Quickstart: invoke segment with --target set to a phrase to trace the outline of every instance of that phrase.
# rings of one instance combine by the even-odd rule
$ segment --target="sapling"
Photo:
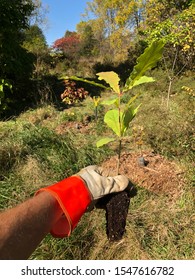
[[[84,79],[73,76],[69,78],[75,80],[85,82],[111,91],[116,95],[113,99],[102,102],[103,105],[113,106],[114,104],[115,109],[111,109],[107,111],[104,117],[104,121],[109,128],[111,128],[114,133],[114,137],[108,137],[100,139],[96,144],[97,148],[98,148],[111,142],[116,141],[118,142],[118,153],[117,170],[117,174],[119,174],[120,160],[121,156],[122,142],[129,128],[129,125],[136,115],[141,104],[136,107],[133,106],[133,102],[139,97],[140,93],[130,98],[128,102],[123,106],[121,106],[121,97],[125,94],[129,94],[130,91],[136,86],[146,83],[155,82],[154,78],[146,76],[145,73],[149,70],[155,67],[162,56],[164,46],[164,42],[161,40],[153,43],[145,49],[144,53],[137,58],[137,63],[134,67],[132,72],[129,77],[126,81],[124,87],[121,87],[121,81],[117,73],[112,71],[108,72],[101,72],[97,74],[99,80],[104,80],[109,86],[94,82]]]
[[[156,66],[156,64],[160,59],[162,55],[164,43],[162,41],[154,43],[146,49],[144,53],[137,59],[137,63],[126,82],[124,87],[121,89],[119,76],[114,72],[102,72],[97,74],[100,80],[106,81],[112,90],[116,94],[116,98],[102,102],[106,105],[114,105],[116,109],[111,109],[107,111],[104,117],[104,121],[107,125],[114,133],[116,137],[100,139],[96,144],[98,148],[113,141],[118,141],[118,151],[117,174],[119,174],[122,141],[129,127],[130,123],[136,115],[140,106],[134,107],[133,103],[138,97],[140,93],[130,98],[123,108],[121,105],[121,98],[125,93],[130,91],[135,86],[145,83],[153,82],[155,80],[151,77],[144,76],[146,71]],[[135,194],[133,194],[134,187],[130,182],[129,188],[121,192],[107,197],[107,201],[102,201],[103,205],[105,205],[106,215],[106,230],[109,241],[119,241],[122,237],[125,231],[126,221],[130,200]],[[145,165],[144,161],[141,165]]]
[[[92,100],[93,99],[95,110],[94,108],[95,119],[97,122],[98,116],[98,106],[100,102],[101,98],[100,100],[100,96],[93,96]]]
[[[149,47],[145,49],[144,53],[137,59],[137,63],[129,77],[126,81],[125,86],[122,88],[120,85],[120,79],[118,75],[114,71],[108,72],[102,72],[97,74],[99,80],[103,80],[109,85],[112,90],[116,95],[115,99],[105,101],[101,104],[108,105],[114,105],[116,109],[111,109],[107,111],[104,117],[104,121],[110,129],[111,128],[115,135],[114,137],[108,137],[100,139],[96,144],[98,148],[104,145],[114,141],[118,141],[118,153],[117,174],[119,174],[120,160],[121,157],[122,141],[127,132],[129,128],[130,123],[136,115],[141,104],[136,107],[133,106],[133,103],[138,97],[141,93],[138,94],[130,98],[123,108],[121,105],[121,98],[125,93],[129,93],[132,88],[141,84],[147,83],[156,81],[151,77],[145,76],[145,72],[156,66],[157,62],[161,59],[164,45],[162,41],[154,42]]]

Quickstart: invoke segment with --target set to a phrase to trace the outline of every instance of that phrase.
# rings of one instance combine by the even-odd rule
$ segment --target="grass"
[[[46,127],[44,122],[36,124],[36,125],[28,120],[23,121],[23,116],[14,121],[2,122],[0,123],[1,133],[0,157],[1,171],[1,182],[0,203],[5,206],[10,204],[9,197],[11,197],[11,201],[13,201],[13,193],[19,196],[15,198],[18,202],[32,194],[36,188],[47,185],[71,175],[77,172],[85,166],[98,163],[104,159],[108,153],[106,150],[97,151],[93,143],[93,139],[86,141],[85,136],[81,134],[76,136],[72,132],[62,135],[57,134],[54,129],[50,129]],[[56,122],[57,127],[58,121],[53,118],[51,122]],[[38,114],[36,115],[33,111],[33,115],[38,116]],[[5,197],[7,197],[7,204],[5,198]],[[31,119],[30,113],[28,111],[30,118]],[[21,193],[23,194],[21,198]]]
[[[185,172],[185,185],[181,196],[175,201],[170,201],[170,197],[163,195],[156,195],[138,185],[138,195],[131,200],[130,208],[127,220],[126,232],[124,238],[119,243],[111,243],[107,240],[105,226],[105,210],[97,209],[84,215],[75,230],[69,238],[63,239],[55,239],[48,235],[32,255],[30,259],[87,259],[195,259],[193,234],[195,226],[194,211],[194,121],[192,96],[183,93],[181,87],[187,84],[190,88],[194,87],[194,79],[190,77],[185,77],[174,84],[174,93],[171,97],[169,110],[166,109],[166,92],[161,92],[159,88],[165,91],[164,78],[157,83],[138,88],[135,92],[141,90],[146,93],[139,98],[143,105],[132,125],[137,126],[141,125],[144,129],[144,146],[154,149],[154,151],[174,160],[180,165]],[[82,167],[92,164],[99,164],[114,152],[108,147],[96,149],[95,142],[99,137],[110,133],[105,127],[103,121],[103,107],[99,107],[99,118],[96,124],[93,117],[87,133],[74,130],[66,130],[60,134],[56,131],[58,126],[73,122],[82,122],[88,114],[93,116],[94,112],[92,99],[86,99],[80,106],[72,107],[63,111],[57,111],[52,105],[25,112],[14,120],[0,122],[0,206],[1,210],[11,207],[33,195],[38,188],[46,186],[78,172]],[[132,136],[129,134],[130,141],[132,141],[131,147],[135,149]],[[108,97],[108,93],[104,93],[101,98]]]

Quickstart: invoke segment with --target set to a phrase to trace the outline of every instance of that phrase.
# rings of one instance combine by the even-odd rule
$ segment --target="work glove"
[[[103,168],[93,165],[85,168],[81,169],[81,171],[74,176],[78,176],[82,178],[91,194],[92,200],[96,200],[106,195],[114,192],[118,192],[122,191],[127,187],[129,183],[129,179],[123,175],[119,175],[114,177],[107,177],[105,176],[105,172]]]
[[[78,223],[81,217],[88,209],[93,207],[96,201],[100,198],[108,194],[123,191],[128,185],[130,181],[126,176],[120,175],[113,177],[108,177],[104,176],[104,170],[96,165],[83,168],[80,172],[57,183],[51,186],[38,190],[37,194],[43,191],[47,191],[56,198],[63,212],[63,214],[51,230],[51,234],[55,237],[62,237],[69,236],[74,229]]]

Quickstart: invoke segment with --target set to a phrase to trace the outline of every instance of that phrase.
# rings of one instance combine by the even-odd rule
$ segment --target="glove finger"
[[[115,192],[119,192],[125,190],[128,186],[130,181],[129,180],[126,176],[120,175],[113,177],[107,177],[114,181],[112,182],[111,186],[110,193]]]
[[[100,169],[100,173],[99,174],[104,177],[110,177],[111,176],[110,171],[110,170],[100,167],[99,171]]]
[[[85,168],[85,170],[89,172],[92,171],[94,171],[100,175],[102,175],[103,171],[103,168],[96,165],[92,165]]]
[[[76,175],[79,175],[80,176],[84,173],[96,170],[96,169],[99,167],[95,165],[91,165],[86,167],[81,169]]]
[[[89,174],[92,170],[93,171],[102,176],[107,177],[111,175],[108,173],[111,173],[107,170],[102,168],[102,167],[95,165],[90,165],[86,167],[81,169],[77,174],[77,175],[81,175],[85,172],[89,172]]]

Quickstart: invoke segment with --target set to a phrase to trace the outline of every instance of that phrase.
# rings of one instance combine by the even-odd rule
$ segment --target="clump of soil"
[[[121,192],[121,193],[113,195],[106,204],[106,222],[107,220],[106,230],[107,236],[110,241],[118,241],[122,238],[125,231],[126,221],[129,206],[130,200],[129,195],[125,192]]]
[[[136,195],[136,190],[134,186],[130,183],[128,187],[123,191],[118,193],[110,194],[105,197],[101,198],[99,202],[98,203],[98,207],[105,209],[106,213],[105,215],[106,217],[106,233],[109,240],[110,241],[117,241],[121,240],[125,232],[126,222],[130,201],[130,198]]]

